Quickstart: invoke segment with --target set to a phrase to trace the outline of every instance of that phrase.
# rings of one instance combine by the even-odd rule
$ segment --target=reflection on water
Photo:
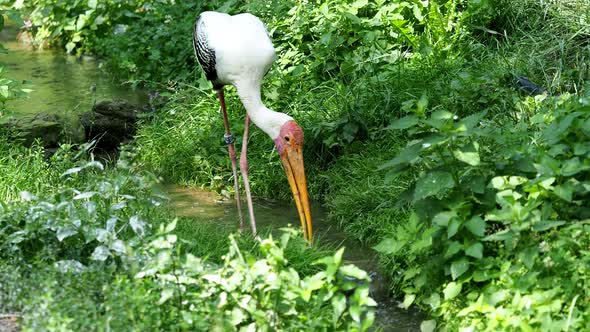
[[[311,205],[314,228],[314,237],[323,243],[332,243],[346,247],[344,258],[347,262],[352,263],[369,272],[373,280],[371,296],[378,302],[378,308],[376,314],[376,326],[384,331],[419,331],[420,322],[425,318],[423,314],[415,310],[408,311],[398,308],[399,301],[388,297],[387,280],[378,273],[378,261],[372,250],[355,241],[348,240],[338,228],[326,223],[326,212],[319,207]],[[235,201],[231,200],[225,200],[215,193],[197,189],[171,185],[164,188],[171,200],[172,205],[178,215],[195,219],[195,222],[206,221],[238,227],[237,222],[238,218]],[[256,201],[254,207],[257,225],[259,229],[270,227],[277,230],[289,224],[299,226],[299,217],[295,207],[285,203],[262,201]],[[244,223],[248,223],[246,212]]]
[[[4,72],[9,78],[32,83],[26,87],[33,90],[27,99],[12,101],[6,105],[9,110],[16,115],[31,114],[41,112],[57,113],[61,115],[89,111],[95,100],[112,99],[124,99],[134,103],[140,103],[146,99],[141,94],[122,87],[114,82],[104,73],[99,68],[99,64],[95,59],[88,57],[80,59],[74,56],[69,56],[58,50],[32,50],[16,42],[16,29],[10,27],[0,33],[0,41],[10,52],[6,54],[0,54],[0,67],[4,67]],[[97,87],[95,92],[91,91],[93,86]]]

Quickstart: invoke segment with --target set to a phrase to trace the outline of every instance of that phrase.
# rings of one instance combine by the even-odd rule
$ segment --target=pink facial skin
[[[286,146],[289,145],[292,147],[302,147],[304,138],[303,131],[299,125],[294,121],[287,121],[281,128],[279,136],[275,140],[275,144],[277,148],[279,154],[282,155],[285,151]]]

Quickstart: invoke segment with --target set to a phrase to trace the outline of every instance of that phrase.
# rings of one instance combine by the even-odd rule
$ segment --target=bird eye
[[[291,139],[287,136],[285,136],[284,138],[288,143],[290,140]]]

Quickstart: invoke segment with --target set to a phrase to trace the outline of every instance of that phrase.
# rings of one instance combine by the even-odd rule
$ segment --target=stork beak
[[[303,158],[302,147],[298,145],[286,147],[280,155],[293,195],[299,215],[305,239],[311,244],[313,240],[312,223],[308,193]]]

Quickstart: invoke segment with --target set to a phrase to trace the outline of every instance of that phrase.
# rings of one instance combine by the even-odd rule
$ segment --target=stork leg
[[[249,183],[248,173],[247,150],[249,132],[250,118],[246,113],[245,122],[245,126],[243,140],[242,148],[240,158],[240,168],[244,185],[248,207],[251,227],[253,235],[256,236],[256,226],[255,219],[251,194]]]
[[[232,164],[232,168],[234,180],[235,196],[236,200],[239,219],[239,226],[240,232],[243,231],[243,218],[242,214],[240,194],[239,189],[239,182],[237,173],[237,169],[236,162],[237,164],[236,151],[233,142],[234,142],[234,138],[230,131],[228,118],[225,104],[223,86],[217,90],[218,98],[221,106],[225,130],[224,140],[227,145],[230,158]]]

